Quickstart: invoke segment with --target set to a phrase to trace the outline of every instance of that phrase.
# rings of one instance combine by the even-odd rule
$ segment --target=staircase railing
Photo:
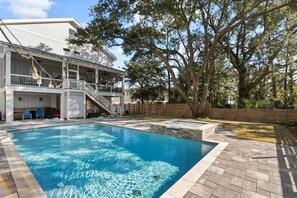
[[[103,108],[110,113],[112,114],[110,115],[115,115],[115,109],[113,105],[106,99],[95,90],[90,84],[85,81],[79,80],[80,81],[76,80],[69,79],[66,81],[66,85],[64,85],[64,88],[73,89],[84,90],[87,94],[90,97],[96,102]]]
[[[79,88],[85,91],[91,98],[97,102],[105,109],[113,115],[115,114],[115,109],[112,104],[95,90],[91,85],[84,81],[80,81],[79,86]]]

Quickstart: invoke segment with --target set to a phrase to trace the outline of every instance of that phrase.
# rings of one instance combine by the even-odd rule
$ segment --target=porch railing
[[[15,85],[19,85],[43,87],[49,87],[51,79],[50,78],[42,77],[42,84],[38,85],[36,80],[31,76],[27,75],[13,74],[11,74],[11,84]],[[52,79],[52,85],[54,86],[50,88],[62,88],[62,80],[60,79]]]

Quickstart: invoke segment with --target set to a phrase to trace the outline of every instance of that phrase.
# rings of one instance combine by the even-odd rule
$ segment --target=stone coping
[[[14,182],[15,183],[18,195],[21,198],[26,198],[30,197],[35,198],[46,198],[46,196],[35,178],[15,147],[10,137],[7,137],[1,141],[3,146],[4,150]]]
[[[204,142],[217,143],[217,145],[206,155],[196,164],[184,175],[174,184],[160,197],[163,198],[177,198],[184,197],[186,194],[190,189],[199,179],[203,174],[216,159],[227,146],[229,144],[226,142],[213,141],[207,140]]]
[[[2,141],[3,146],[7,159],[17,190],[19,197],[24,198],[30,197],[35,198],[42,198],[46,196],[35,178],[15,147],[10,137],[9,136]],[[195,165],[183,176],[164,193],[161,197],[164,198],[174,198],[183,197],[195,183],[215,160],[218,155],[223,151],[228,144],[227,142],[223,142],[208,140],[202,140],[204,141],[217,144],[214,148]],[[102,124],[134,129],[141,130],[145,132],[150,132],[149,127],[146,129],[142,127],[132,126],[121,126],[120,124],[108,122],[112,120],[85,120],[87,121],[73,122],[53,123],[49,124],[30,126],[13,127],[13,128],[2,131],[6,132],[10,132],[18,130],[25,130],[35,128],[40,128],[73,124],[95,123]]]
[[[178,120],[177,119],[173,120],[166,121],[151,123],[150,126],[150,131],[156,133],[188,139],[201,141],[207,139],[207,137],[215,133],[218,129],[219,124],[218,123],[214,123],[195,121],[188,121]]]
[[[152,125],[159,126],[163,126],[170,129],[184,129],[199,130],[203,130],[207,129],[211,127],[215,127],[218,128],[219,123],[215,123],[200,121],[191,121],[185,120],[173,119],[173,120],[158,122],[154,122],[150,124]],[[201,125],[199,126],[194,128],[193,126],[181,125],[174,125],[174,122],[176,122],[183,123],[181,122],[188,123],[196,123]]]

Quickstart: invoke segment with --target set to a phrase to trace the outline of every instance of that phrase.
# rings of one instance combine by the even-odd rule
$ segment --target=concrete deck
[[[235,197],[269,197],[273,198],[280,197],[286,197],[290,198],[297,197],[297,147],[261,142],[235,139],[233,136],[234,131],[220,129],[219,132],[209,137],[208,140],[213,141],[222,141],[230,143],[211,164],[195,183],[189,188],[184,197],[189,198],[226,197],[230,198]],[[0,197],[24,197],[18,192],[4,151],[3,146],[8,146],[0,144]],[[149,123],[136,120],[113,119],[97,121],[107,124],[119,125],[119,126],[149,131]],[[7,126],[3,127],[0,124],[0,139],[2,143],[7,138],[7,134],[2,130],[12,128]],[[177,196],[167,195],[166,197],[179,197]],[[15,126],[13,128],[17,128],[20,126]]]

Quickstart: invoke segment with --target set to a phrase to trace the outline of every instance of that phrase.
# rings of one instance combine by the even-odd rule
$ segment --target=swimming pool
[[[88,124],[72,125],[42,128],[23,131],[15,131],[10,133],[16,147],[33,174],[48,197],[115,197],[119,196],[124,197],[158,197],[162,194],[210,151],[216,144],[205,142],[199,142],[161,135],[148,133],[136,130],[113,126],[94,124]]]

